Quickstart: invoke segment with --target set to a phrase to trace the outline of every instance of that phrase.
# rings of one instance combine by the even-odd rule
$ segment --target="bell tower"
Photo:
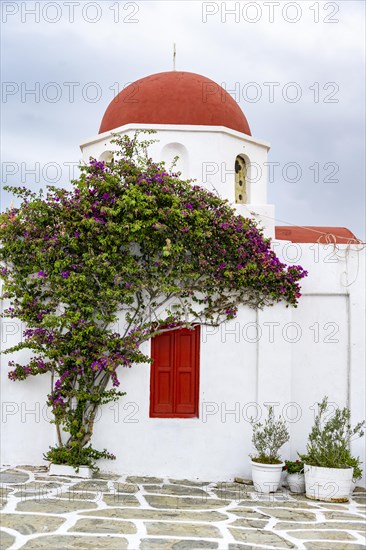
[[[98,135],[81,144],[84,161],[91,156],[100,160],[110,160],[116,145],[111,143],[113,133],[133,135],[136,130],[152,129],[156,131],[154,138],[158,141],[150,146],[149,154],[157,161],[164,160],[169,170],[175,157],[179,157],[174,171],[181,171],[181,178],[194,180],[200,185],[228,200],[242,216],[255,219],[263,228],[266,236],[274,237],[274,206],[267,203],[267,159],[269,144],[253,137],[245,115],[230,94],[220,86],[206,77],[191,72],[171,71],[150,75],[129,85],[114,98],[105,111]]]

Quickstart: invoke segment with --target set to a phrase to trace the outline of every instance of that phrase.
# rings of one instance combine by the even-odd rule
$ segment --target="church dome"
[[[145,124],[156,124],[214,126],[223,126],[251,136],[251,132],[247,120],[239,106],[229,93],[213,81],[203,76],[194,73],[177,71],[171,71],[154,74],[138,80],[125,88],[112,100],[106,110],[101,123],[99,133],[103,133],[128,124],[138,123]]]

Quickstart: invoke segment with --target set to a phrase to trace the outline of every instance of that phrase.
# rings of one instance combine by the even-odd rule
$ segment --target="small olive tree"
[[[19,318],[26,323],[23,342],[5,351],[12,354],[24,348],[32,350],[34,356],[24,365],[11,360],[10,380],[23,380],[30,376],[51,372],[52,388],[48,398],[58,433],[58,446],[50,449],[45,457],[57,463],[90,464],[99,457],[114,458],[110,453],[93,449],[90,443],[97,408],[124,395],[118,388],[122,367],[149,360],[140,350],[141,343],[160,333],[181,326],[191,327],[198,322],[215,325],[235,317],[239,303],[259,308],[281,301],[295,306],[300,295],[299,280],[307,274],[300,266],[287,267],[278,259],[255,222],[237,215],[227,202],[197,185],[181,180],[177,174],[168,172],[163,163],[156,164],[144,153],[151,141],[140,142],[136,136],[115,139],[119,149],[110,163],[92,159],[82,170],[71,191],[48,186],[46,195],[34,193],[24,188],[6,187],[21,199],[21,206],[9,209],[0,215],[0,247],[1,275],[4,281],[4,296],[12,304],[2,315]]]

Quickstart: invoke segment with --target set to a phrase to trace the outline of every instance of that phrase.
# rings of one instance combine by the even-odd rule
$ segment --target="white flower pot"
[[[324,501],[327,502],[348,502],[349,498],[353,474],[353,468],[327,468],[307,465],[305,464],[304,468],[306,491],[306,497],[311,499]]]
[[[76,471],[76,468],[68,465],[60,465],[51,463],[50,465],[48,474],[51,476],[54,475],[61,476],[78,477],[88,479],[92,478],[93,472],[91,468],[87,466],[79,466],[78,471]]]
[[[264,464],[251,460],[252,470],[252,476],[254,487],[257,492],[264,493],[276,492],[279,486],[281,479],[282,469],[285,463],[275,464]]]
[[[288,474],[287,476],[287,480],[286,480],[289,488],[291,492],[296,493],[304,493],[305,491],[305,478],[304,474],[300,473],[294,473],[292,474]]]

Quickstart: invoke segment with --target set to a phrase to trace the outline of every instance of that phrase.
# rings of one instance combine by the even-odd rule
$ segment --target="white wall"
[[[142,474],[197,478],[205,480],[228,480],[238,475],[250,476],[249,455],[252,451],[249,418],[264,413],[264,403],[274,402],[277,413],[281,413],[290,421],[291,441],[283,448],[282,457],[294,459],[297,451],[303,452],[314,415],[314,404],[326,395],[339,406],[350,405],[354,424],[365,417],[365,402],[365,253],[340,245],[337,254],[331,245],[296,245],[283,241],[273,241],[273,248],[285,263],[303,265],[310,273],[303,283],[303,296],[297,309],[280,304],[258,312],[242,306],[236,319],[216,329],[202,328],[201,341],[200,388],[199,419],[149,419],[150,365],[138,365],[120,372],[121,388],[128,394],[117,403],[104,406],[96,423],[93,444],[96,448],[106,448],[118,456],[115,462],[106,461],[101,467],[124,474]],[[259,180],[251,184],[250,205],[236,205],[237,211],[247,216],[256,211],[270,237],[274,232],[274,208],[266,202],[266,166],[268,144],[226,128],[178,127],[157,127],[159,143],[154,145],[151,152],[154,158],[169,160],[178,152],[183,177],[195,178],[209,189],[216,188],[223,197],[234,202],[234,164],[236,156],[242,153],[262,168]],[[1,356],[1,426],[2,464],[41,464],[43,452],[56,442],[54,426],[50,424],[45,403],[50,381],[46,376],[33,378],[24,382],[12,382],[7,379],[7,356]],[[91,156],[98,158],[113,148],[108,133],[86,141],[81,147],[85,158]],[[3,349],[17,342],[21,336],[21,325],[12,320],[2,319],[1,324],[1,345]],[[365,457],[365,438],[353,443],[353,452]],[[18,353],[19,362],[27,360],[26,352]],[[122,130],[132,135],[135,128],[126,127]]]
[[[348,253],[347,263],[343,258],[347,247],[341,245],[341,258],[329,263],[331,249],[321,245],[298,245],[291,247],[284,241],[274,242],[277,253],[289,262],[290,256],[309,270],[309,277],[303,281],[303,296],[297,309],[280,304],[258,312],[242,306],[238,318],[216,329],[203,326],[201,340],[200,390],[199,419],[149,419],[150,365],[137,365],[130,369],[120,369],[121,389],[128,393],[117,404],[105,405],[96,423],[93,443],[96,448],[106,448],[117,455],[117,461],[104,461],[103,468],[125,474],[143,474],[198,478],[205,480],[229,480],[238,475],[250,476],[249,455],[252,451],[249,418],[264,411],[264,403],[273,402],[277,413],[282,413],[290,423],[291,441],[283,449],[282,458],[296,458],[296,450],[303,453],[314,416],[314,405],[325,395],[338,406],[351,405],[353,423],[365,418],[365,377],[363,336],[365,332],[364,301],[364,252]],[[42,454],[55,439],[54,427],[48,423],[46,412],[42,410],[49,387],[49,379],[40,376],[22,383],[7,380],[7,357],[2,355],[1,376],[2,400],[2,464],[42,464]],[[16,329],[5,324],[9,320],[2,320],[2,346],[16,341],[20,332],[10,335]],[[365,454],[365,438],[354,443],[352,450],[362,458]],[[346,287],[345,272],[349,281],[354,283]],[[30,409],[40,410],[38,414],[28,413]],[[294,256],[296,249],[301,258]]]

